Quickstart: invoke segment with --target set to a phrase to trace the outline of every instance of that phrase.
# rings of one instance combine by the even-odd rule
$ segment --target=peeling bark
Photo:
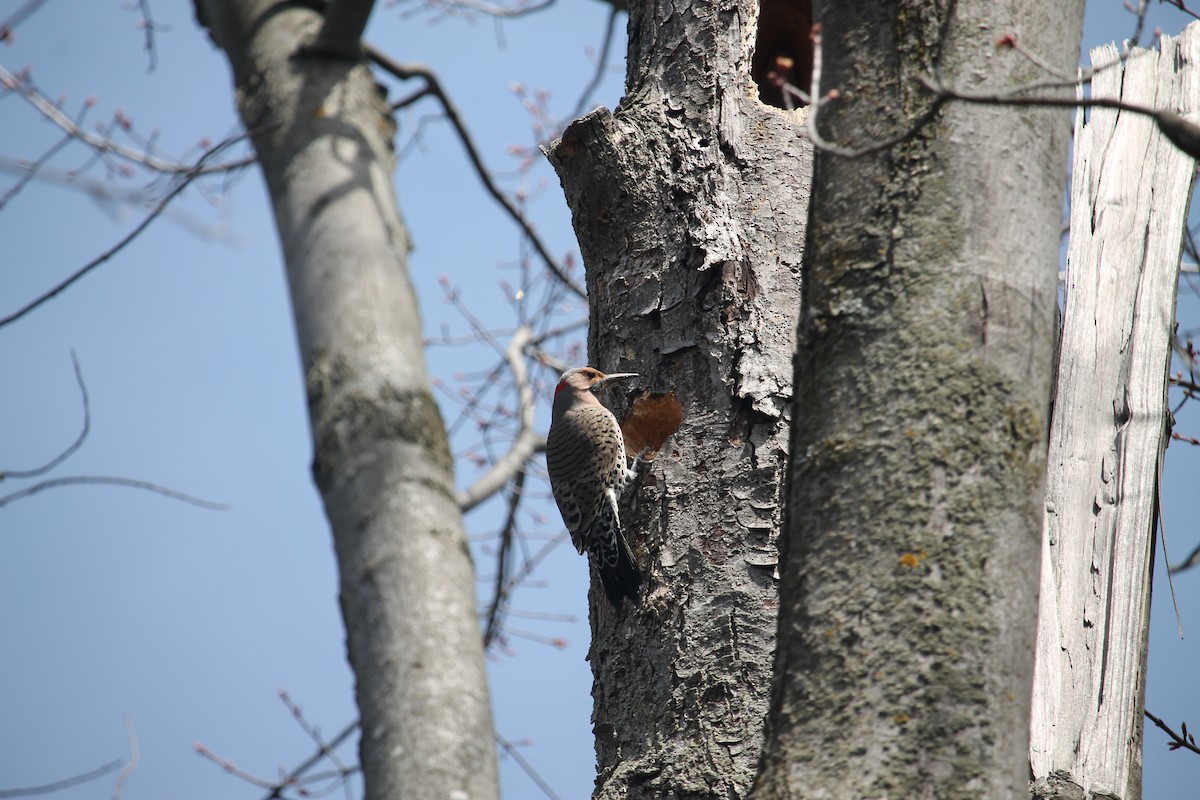
[[[646,3],[631,7],[627,94],[613,114],[603,108],[574,123],[547,152],[563,182],[585,264],[591,311],[590,361],[604,371],[636,371],[643,377],[636,390],[672,395],[682,407],[682,423],[627,497],[622,517],[648,582],[639,601],[614,614],[592,588],[594,726],[598,759],[597,798],[726,798],[746,795],[762,743],[775,632],[777,539],[782,510],[791,392],[791,373],[812,153],[797,124],[800,114],[764,106],[750,74],[758,4],[743,2],[721,4]]]
[[[1182,237],[1194,179],[1195,161],[1172,145],[1149,117],[1095,107],[1087,119],[1077,114],[1063,326],[1046,490],[1042,591],[1030,750],[1035,798],[1063,797],[1068,789],[1083,797],[1140,798],[1142,786],[1142,737],[1152,567],[1161,460],[1170,428],[1167,393]],[[1200,74],[1200,24],[1192,23],[1180,38],[1161,37],[1157,53],[1135,49],[1123,67],[1098,72],[1092,83],[1092,97],[1115,97],[1136,105],[1170,110],[1195,120]],[[1118,50],[1110,45],[1092,51],[1093,64],[1115,64]]]

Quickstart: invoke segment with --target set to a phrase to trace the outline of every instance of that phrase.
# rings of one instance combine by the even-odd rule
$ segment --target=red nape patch
[[[556,387],[554,394],[555,398],[567,385],[567,381],[560,381]]]

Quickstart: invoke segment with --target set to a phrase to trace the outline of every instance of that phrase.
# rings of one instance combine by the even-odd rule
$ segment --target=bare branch
[[[1200,564],[1200,545],[1197,545],[1189,555],[1181,562],[1175,565],[1170,565],[1168,568],[1169,572],[1176,574],[1192,568]]]
[[[522,470],[531,457],[545,448],[545,437],[535,432],[535,403],[523,351],[532,338],[532,332],[526,327],[521,327],[515,332],[505,351],[505,357],[513,376],[520,400],[520,426],[518,434],[509,451],[494,463],[491,469],[458,496],[459,506],[465,513],[499,490],[515,475]]]
[[[1031,107],[1087,108],[1096,107],[1110,108],[1147,116],[1153,119],[1161,132],[1182,151],[1195,158],[1200,158],[1200,127],[1171,110],[1146,107],[1113,98],[1101,97],[1056,97],[1031,93],[1058,88],[1080,87],[1088,83],[1096,72],[1122,64],[1123,58],[1095,67],[1073,79],[1064,79],[1036,54],[1020,46],[1015,36],[1007,35],[1000,40],[1000,45],[1015,49],[1038,66],[1056,76],[1055,80],[1026,83],[990,92],[971,92],[946,85],[937,74],[918,77],[919,83],[933,95],[933,102],[908,130],[862,148],[848,148],[831,143],[820,135],[817,129],[817,121],[821,107],[840,98],[836,88],[823,95],[819,92],[822,70],[822,39],[819,25],[814,25],[812,36],[814,45],[811,91],[807,96],[788,83],[781,86],[785,100],[795,96],[810,103],[806,134],[818,149],[848,158],[856,158],[886,149],[908,139],[918,130],[932,120],[944,103],[953,100],[982,104]]]
[[[24,471],[18,470],[0,471],[0,480],[7,478],[13,478],[24,479],[36,477],[49,472],[61,464],[82,446],[90,431],[90,404],[87,389],[76,354],[71,350],[71,356],[77,383],[80,389],[83,406],[84,419],[82,429],[73,443],[52,460],[45,465]]]
[[[33,787],[0,790],[0,800],[6,800],[10,798],[29,797],[53,793],[100,778],[120,768],[124,762],[120,758],[88,772],[84,773],[51,783]]]
[[[38,172],[45,163],[74,140],[69,134],[61,138],[45,151],[22,172],[16,183],[5,192],[0,198],[0,211],[4,208],[23,188],[35,178]]]
[[[1126,8],[1131,10],[1135,14],[1136,20],[1134,31],[1130,39],[1130,43],[1135,46],[1139,45],[1142,33],[1144,29],[1149,2],[1148,0],[1137,0],[1137,5],[1136,9],[1132,9],[1127,1]]]
[[[609,12],[601,45],[597,57],[596,69],[591,79],[581,94],[571,114],[571,118],[578,118],[585,112],[590,97],[602,81],[607,65],[608,55],[612,45],[616,28],[616,21],[621,9],[615,6]]]
[[[332,739],[327,743],[319,746],[317,751],[302,763],[283,776],[278,784],[272,787],[270,792],[260,800],[280,800],[285,789],[298,783],[301,778],[313,767],[327,757],[327,752],[340,746],[360,727],[360,721],[356,719],[347,725]]]
[[[562,800],[552,789],[529,762],[521,755],[513,743],[496,732],[495,738],[505,752],[512,757],[515,761],[544,793],[551,800]]]
[[[228,510],[228,505],[205,500],[146,481],[110,476],[71,476],[43,481],[32,486],[0,497],[0,508],[48,489],[71,485],[111,485],[143,490],[159,494],[210,510]]]
[[[131,719],[126,715],[125,722],[130,757],[118,777],[113,789],[112,800],[122,800],[125,784],[140,765],[140,756],[136,734]]]
[[[923,76],[919,79],[923,86],[937,97],[981,104],[1061,107],[1066,108],[1083,108],[1098,107],[1122,110],[1157,118],[1160,112],[1156,109],[1135,104],[1109,97],[1070,97],[1026,96],[1029,92],[1047,87],[1044,83],[1018,85],[993,92],[969,92],[946,85],[936,76]]]
[[[445,92],[434,72],[425,65],[397,62],[369,44],[364,43],[364,48],[370,60],[392,75],[402,80],[420,78],[424,80],[430,93],[438,99],[457,134],[476,172],[488,193],[494,198],[517,224],[533,246],[538,255],[554,275],[579,297],[586,297],[586,291],[569,276],[558,261],[550,254],[549,250],[520,210],[506,194],[499,189],[482,159],[457,107]]]
[[[430,0],[428,5],[439,10],[448,16],[460,12],[476,12],[499,18],[513,18],[538,12],[552,6],[557,0],[517,0],[513,5],[502,5],[481,0]]]
[[[1157,458],[1154,489],[1155,493],[1155,506],[1154,511],[1163,551],[1163,557],[1168,566],[1167,579],[1176,620],[1179,638],[1184,639],[1183,624],[1173,580],[1173,573],[1170,567],[1170,560],[1167,544],[1167,536],[1165,528],[1165,509],[1162,498],[1165,452],[1169,439],[1165,437],[1159,447]],[[1163,406],[1167,408],[1168,402],[1167,396],[1169,383],[1163,387]],[[1171,423],[1169,416],[1166,425],[1166,433],[1170,434]]]
[[[519,508],[526,474],[523,470],[518,470],[515,477],[513,490],[510,495],[508,514],[500,535],[501,541],[496,563],[495,587],[487,615],[484,637],[484,648],[489,648],[499,632],[501,610],[508,591],[508,565],[516,529],[517,512]]]
[[[138,24],[144,31],[144,50],[149,58],[148,72],[154,72],[157,66],[156,33],[170,31],[170,26],[161,25],[155,22],[152,14],[149,0],[138,0],[136,10],[141,13]]]
[[[1183,748],[1200,755],[1200,748],[1196,744],[1193,736],[1188,734],[1185,722],[1182,727],[1182,735],[1176,732],[1161,719],[1152,714],[1149,710],[1144,710],[1145,716],[1170,737],[1172,741],[1168,743],[1169,749],[1174,750]]]
[[[209,749],[202,742],[194,742],[193,748],[198,754],[220,767],[228,773],[258,787],[281,792],[284,786],[262,778],[240,769],[233,761],[222,758]],[[279,797],[279,794],[272,794],[273,797]]]
[[[1196,19],[1200,19],[1200,14],[1188,8],[1182,0],[1161,0],[1164,4],[1173,6]]]
[[[18,182],[4,197],[1,204],[33,180],[80,193],[96,204],[99,209],[114,222],[122,222],[127,211],[142,213],[153,206],[161,196],[161,187],[156,189],[154,184],[128,187],[106,179],[94,178],[76,171],[49,166],[44,160],[33,162],[11,159],[0,156],[0,173],[18,175]],[[175,206],[164,209],[162,217],[188,233],[202,240],[218,242],[234,248],[240,244],[239,237],[226,221],[213,222],[191,213],[183,207]],[[240,159],[240,168],[255,164],[255,156]],[[224,174],[227,180],[235,172],[232,168]],[[202,186],[197,180],[196,187]]]
[[[61,110],[55,103],[31,86],[26,78],[13,74],[0,65],[0,85],[19,94],[45,117],[75,139],[84,143],[100,154],[112,154],[155,171],[167,174],[190,174],[195,171],[196,165],[165,159],[145,150],[124,145],[105,135],[88,130]],[[205,158],[205,166],[201,174],[226,172],[244,165],[244,160],[208,165]]]
[[[289,694],[281,688],[278,693],[281,700],[289,710],[300,727],[315,743],[322,754],[332,762],[335,767],[343,776],[351,774],[352,770],[343,763],[338,756],[333,746],[325,742],[316,728],[309,724],[300,707],[292,701]]]
[[[36,11],[47,0],[29,0],[11,13],[0,25],[0,42],[8,43],[12,38],[14,29]]]
[[[817,127],[819,112],[822,107],[838,99],[840,95],[836,89],[830,91],[825,95],[821,95],[822,59],[822,48],[823,42],[820,25],[814,25],[811,37],[814,45],[810,92],[807,99],[809,115],[805,133],[816,148],[829,153],[849,158],[857,158],[885,150],[910,138],[918,130],[932,120],[940,109],[941,103],[936,101],[916,121],[908,130],[888,138],[857,149],[838,146],[824,139],[819,133]],[[784,91],[784,97],[788,97],[788,92]]]
[[[316,39],[315,49],[319,51],[339,52],[340,53],[361,53],[361,38],[374,5],[374,0],[329,0],[324,13],[324,21]]]
[[[566,540],[566,533],[560,533],[547,540],[532,556],[527,556],[518,570],[508,576],[505,582],[504,595],[501,599],[501,610],[505,616],[511,615],[516,616],[520,615],[509,609],[503,602],[511,591],[512,587],[523,584],[539,565],[552,551]],[[506,626],[502,630],[498,622],[490,640],[485,632],[485,645],[489,645],[503,633],[509,633],[522,636],[560,647],[562,646],[562,640],[554,639],[538,638]]]
[[[193,181],[203,173],[207,162],[221,152],[248,137],[250,133],[243,133],[227,139],[206,151],[195,163],[190,170],[180,177],[176,186],[163,197],[149,214],[128,234],[110,248],[80,268],[54,287],[16,311],[0,319],[0,328],[19,319],[54,297],[92,270],[110,259],[130,243],[158,217],[172,200],[180,194]]]

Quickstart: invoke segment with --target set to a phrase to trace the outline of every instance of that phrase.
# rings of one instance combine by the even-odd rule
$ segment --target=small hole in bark
[[[611,216],[610,212],[606,209],[600,209],[597,213],[597,218],[600,223],[606,224],[611,221]]]
[[[763,103],[780,108],[794,108],[806,105],[794,96],[784,99],[784,83],[808,92],[811,79],[812,43],[810,36],[812,25],[812,0],[761,0],[756,41],[751,67],[751,76],[759,90],[759,98]]]

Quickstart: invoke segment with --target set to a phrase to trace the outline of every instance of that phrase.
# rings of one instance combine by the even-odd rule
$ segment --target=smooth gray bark
[[[1083,112],[1077,115],[1064,317],[1046,489],[1042,592],[1030,749],[1035,798],[1100,796],[1132,800],[1141,797],[1143,716],[1153,547],[1158,501],[1158,475],[1169,429],[1167,388],[1182,237],[1194,176],[1195,162],[1169,142],[1149,117],[1095,107],[1085,122]],[[1113,45],[1092,51],[1092,65],[1118,65],[1097,73],[1091,84],[1092,97],[1114,97],[1139,106],[1172,110],[1194,120],[1200,95],[1200,23],[1192,23],[1180,38],[1162,37],[1157,53],[1135,50],[1122,67]]]
[[[314,41],[322,17],[302,7],[265,0],[200,0],[200,17],[231,62],[241,116],[253,139],[272,201],[285,259],[308,394],[315,450],[313,469],[333,531],[341,582],[341,602],[362,725],[360,753],[368,800],[451,798],[487,799],[498,795],[494,740],[474,593],[474,575],[455,495],[446,433],[426,377],[417,307],[406,270],[408,243],[392,188],[391,118],[367,67],[360,62],[301,52],[301,44]],[[345,36],[365,14],[340,0],[341,22],[334,38]]]
[[[903,142],[859,159],[817,154],[798,350],[789,512],[784,535],[777,682],[757,798],[1012,798],[1028,796],[1027,742],[1042,519],[1042,493],[1055,337],[1056,267],[1070,118],[1067,111],[934,102],[917,80],[936,68],[944,80],[977,90],[1047,77],[1022,55],[995,45],[1008,32],[1064,73],[1076,68],[1083,2],[962,0],[956,3],[817,3],[815,17],[824,26],[824,90],[836,88],[841,97],[822,110],[819,132],[840,147],[863,147],[909,131]]]
[[[585,264],[591,312],[590,363],[605,371],[632,371],[642,376],[635,390],[673,395],[683,408],[682,424],[633,488],[622,518],[646,578],[641,599],[615,614],[595,586],[592,592],[594,722],[599,771],[596,798],[727,798],[744,796],[753,780],[767,707],[777,602],[775,574],[791,391],[790,378],[810,175],[811,146],[799,134],[794,114],[760,104],[750,67],[758,4],[744,0],[732,4],[649,2],[630,5],[627,95],[613,114],[602,108],[572,125],[548,152],[564,184]]]

